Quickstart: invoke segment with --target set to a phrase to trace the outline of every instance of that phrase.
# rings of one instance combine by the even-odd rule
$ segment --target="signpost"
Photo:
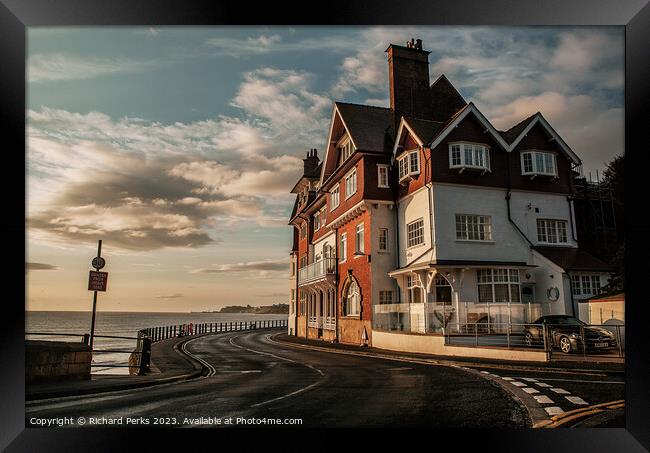
[[[92,351],[94,338],[95,322],[96,316],[97,294],[98,291],[106,291],[107,286],[108,272],[99,272],[105,265],[105,261],[101,256],[102,240],[98,240],[98,247],[97,256],[93,259],[91,264],[95,269],[95,271],[89,271],[89,277],[88,290],[92,290],[94,292],[93,299],[93,304],[91,326],[89,345]]]

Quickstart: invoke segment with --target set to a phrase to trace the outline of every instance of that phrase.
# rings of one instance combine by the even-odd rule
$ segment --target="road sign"
[[[103,268],[105,265],[105,261],[102,257],[98,256],[92,259],[92,267],[93,267],[98,270]]]
[[[106,272],[89,271],[89,279],[88,290],[97,291],[106,291],[108,275],[108,273]]]

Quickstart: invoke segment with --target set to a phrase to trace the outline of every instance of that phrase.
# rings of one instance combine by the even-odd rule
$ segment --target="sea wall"
[[[25,361],[25,377],[27,383],[48,381],[75,380],[90,380],[92,354],[90,346],[80,342],[68,342],[46,341],[26,340]]]

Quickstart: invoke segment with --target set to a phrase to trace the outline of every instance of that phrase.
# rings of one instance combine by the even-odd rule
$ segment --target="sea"
[[[108,312],[97,312],[96,317],[95,335],[132,337],[132,339],[94,338],[94,350],[111,349],[131,351],[135,348],[137,332],[146,328],[172,325],[248,321],[282,320],[288,318],[285,314],[212,313],[193,312],[189,313],[172,313]],[[25,316],[25,333],[52,333],[74,335],[69,337],[54,335],[26,335],[27,339],[61,341],[82,341],[82,334],[90,332],[91,312],[63,311],[26,311]],[[128,368],[114,365],[127,365],[130,352],[118,353],[93,353],[92,374],[128,374]]]

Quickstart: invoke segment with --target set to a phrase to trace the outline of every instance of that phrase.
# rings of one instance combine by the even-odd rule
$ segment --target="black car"
[[[617,340],[615,335],[610,331],[601,327],[591,326],[575,318],[568,315],[549,315],[540,317],[531,325],[527,325],[524,330],[525,342],[527,346],[536,346],[543,345],[544,340],[543,329],[546,329],[550,348],[556,347],[560,349],[563,353],[567,354],[585,349],[590,351],[611,349],[617,347]],[[583,343],[583,334],[585,338]]]

